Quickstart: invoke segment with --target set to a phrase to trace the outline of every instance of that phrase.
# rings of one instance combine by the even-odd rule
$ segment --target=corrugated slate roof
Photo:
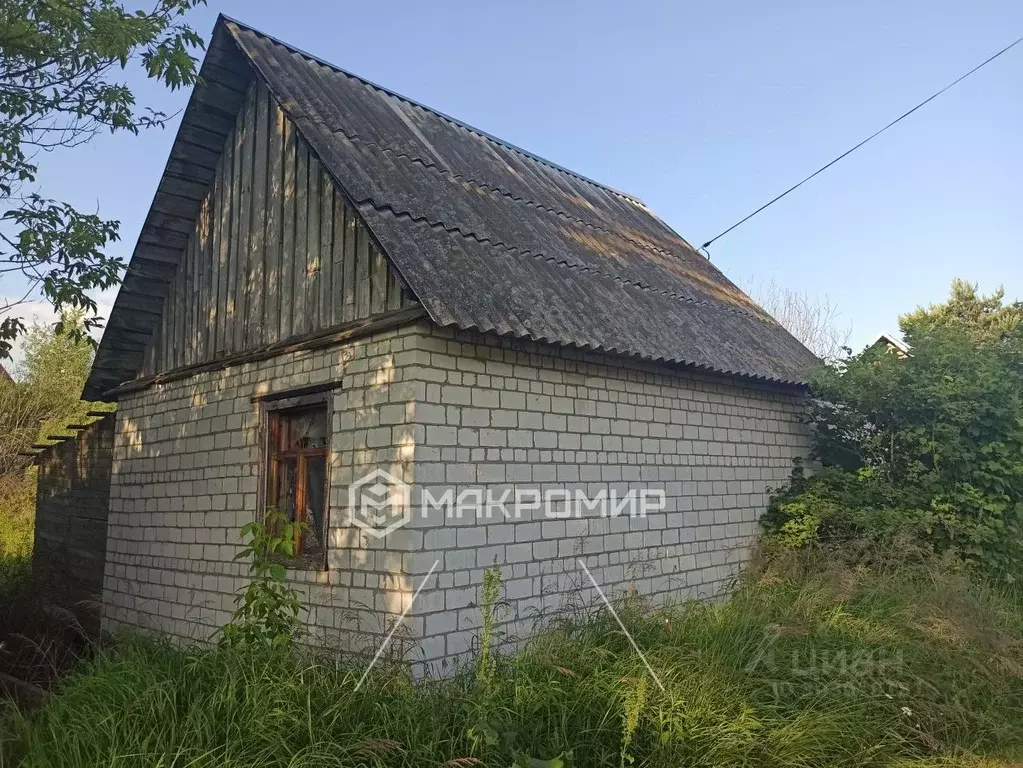
[[[817,358],[638,200],[594,182],[229,20],[227,27],[307,141],[358,208],[372,232],[436,323],[651,359],[784,383],[803,383]]]
[[[787,384],[804,384],[816,358],[636,198],[600,184],[221,16],[213,33],[200,73],[203,83],[194,89],[116,301],[82,397],[94,401],[139,374],[147,345],[159,321],[162,304],[251,78],[261,76],[310,146],[364,218],[371,232],[435,323],[659,361]]]

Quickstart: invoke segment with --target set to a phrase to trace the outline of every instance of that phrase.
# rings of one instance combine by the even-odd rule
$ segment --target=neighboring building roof
[[[875,347],[880,345],[893,350],[902,356],[909,356],[909,348],[897,335],[883,331],[878,337],[869,347]]]
[[[13,378],[0,362],[0,381],[13,382]]]
[[[199,121],[237,107],[235,79],[247,62],[257,70],[292,121],[358,211],[411,290],[437,324],[532,339],[782,383],[803,384],[816,358],[690,245],[635,198],[606,187],[294,49],[222,16],[218,21],[201,74],[208,86],[195,90],[153,208],[163,218],[172,205],[181,176],[170,166],[184,162]],[[137,354],[123,354],[129,341],[136,348],[144,339],[121,334],[120,305],[120,295],[96,359],[98,370],[86,390],[93,396],[135,375],[128,370]],[[131,307],[144,310],[144,297],[154,291],[154,282],[138,281],[130,268],[121,294],[139,293]],[[150,251],[159,236],[152,212],[139,243]],[[202,183],[203,170],[186,167],[189,184]],[[151,324],[140,314],[130,331]],[[157,264],[144,253],[150,279]],[[103,348],[108,343],[122,353],[106,355]]]

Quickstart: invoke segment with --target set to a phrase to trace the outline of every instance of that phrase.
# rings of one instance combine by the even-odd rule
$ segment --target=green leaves
[[[925,308],[921,307],[900,317],[900,327],[910,343],[915,344],[916,337],[939,328],[957,328],[965,330],[980,343],[993,341],[1018,328],[1023,321],[1023,302],[1004,304],[1005,289],[1001,288],[989,295],[978,294],[978,285],[956,278],[952,283],[948,301]]]
[[[483,577],[481,609],[482,617],[480,659],[477,668],[477,683],[482,690],[488,690],[493,686],[496,673],[496,663],[491,654],[491,649],[495,627],[494,620],[494,609],[500,595],[501,585],[501,566],[493,565],[484,570]]]
[[[203,0],[159,0],[151,12],[128,11],[116,0],[0,0],[0,202],[0,272],[19,272],[27,283],[27,295],[40,294],[59,311],[68,306],[87,310],[84,332],[100,324],[88,292],[117,284],[123,264],[119,258],[106,255],[102,249],[117,238],[118,222],[79,212],[69,204],[46,199],[39,191],[24,188],[37,182],[38,167],[31,160],[39,151],[82,146],[101,130],[133,132],[166,124],[167,114],[137,105],[134,92],[116,76],[136,59],[148,75],[173,90],[193,84],[197,78],[197,61],[193,54],[203,48],[203,40],[180,19]],[[0,305],[0,359],[8,356],[11,343],[25,328],[12,313],[16,305]]]
[[[14,226],[16,234],[9,236],[0,232],[0,237],[9,247],[4,260],[26,273],[34,275],[41,292],[57,311],[71,308],[85,311],[80,322],[70,329],[82,338],[102,320],[94,316],[98,306],[88,292],[95,289],[105,289],[117,283],[124,263],[119,258],[106,255],[101,248],[118,239],[118,222],[105,221],[94,215],[80,213],[70,206],[32,194],[21,205],[8,210],[0,218],[0,225]],[[24,328],[11,328],[6,333],[0,328],[0,357],[7,355],[10,343]]]
[[[15,317],[5,317],[0,320],[0,360],[8,356],[13,342],[20,334],[24,333],[26,329],[22,319]]]
[[[1019,305],[1001,306],[1001,294],[978,298],[972,286],[959,282],[948,304],[917,311],[903,318],[904,329],[912,331],[912,350],[907,358],[872,348],[820,373],[809,407],[817,457],[827,469],[814,477],[799,479],[776,498],[763,522],[794,546],[829,537],[871,536],[888,542],[899,527],[916,526],[935,550],[956,550],[967,558],[1008,575],[1023,568],[1023,517],[1019,513],[1023,492],[1023,331]]]
[[[514,764],[515,768],[571,768],[571,753],[564,753],[554,758],[547,760],[539,759],[530,757],[522,753],[516,753]]]
[[[286,570],[280,558],[293,556],[295,535],[304,525],[290,522],[274,508],[268,508],[262,521],[248,523],[241,528],[242,537],[249,540],[235,556],[234,560],[250,560],[250,582],[240,590],[235,602],[238,606],[230,622],[221,628],[221,644],[230,647],[289,647],[302,628],[301,613],[305,609],[296,591],[288,585]]]

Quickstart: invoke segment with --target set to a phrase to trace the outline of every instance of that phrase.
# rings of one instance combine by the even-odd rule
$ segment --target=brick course
[[[595,597],[576,561],[582,557],[608,595],[630,587],[655,598],[716,596],[746,557],[771,488],[786,482],[794,458],[809,452],[800,397],[796,392],[576,350],[441,329],[424,322],[331,349],[297,353],[161,385],[122,399],[118,414],[105,595],[108,627],[137,626],[204,639],[229,617],[235,590],[244,583],[244,565],[230,561],[238,547],[238,529],[256,510],[261,450],[258,441],[259,406],[252,397],[334,381],[331,451],[329,570],[290,572],[308,602],[312,642],[352,650],[373,650],[436,560],[440,565],[406,616],[403,636],[416,643],[412,658],[438,667],[470,649],[478,622],[477,593],[486,566],[500,565],[508,604],[504,629],[511,637],[529,631],[534,620],[575,600]],[[664,491],[665,508],[642,519],[602,517],[594,512],[553,519],[536,509],[509,520],[436,510],[378,541],[347,522],[347,486],[372,468],[384,469],[412,484],[412,498],[478,489],[499,496],[514,486],[595,494],[644,488]]]
[[[329,569],[288,571],[310,609],[307,618],[315,642],[349,650],[371,642],[389,629],[388,621],[400,614],[406,587],[401,573],[402,537],[364,545],[344,522],[339,500],[351,480],[378,466],[410,482],[417,426],[410,423],[417,383],[405,380],[402,354],[416,339],[413,327],[383,333],[332,349],[298,352],[155,386],[120,399],[117,417],[104,595],[106,628],[137,627],[189,639],[206,640],[230,617],[237,591],[244,585],[247,566],[232,559],[241,545],[239,530],[257,511],[261,465],[260,404],[253,398],[334,382],[331,419]]]
[[[796,392],[611,357],[470,333],[424,328],[414,366],[405,373],[425,383],[425,396],[417,405],[427,429],[415,446],[415,497],[427,489],[434,498],[480,488],[498,498],[514,485],[546,491],[580,491],[592,499],[602,492],[654,489],[664,492],[665,508],[644,518],[606,517],[588,509],[557,520],[543,510],[529,510],[518,518],[437,515],[414,519],[411,526],[425,528],[424,546],[405,561],[408,574],[423,574],[435,560],[440,560],[435,588],[428,584],[412,612],[425,617],[424,656],[428,662],[450,660],[469,650],[480,621],[476,600],[485,567],[500,565],[507,603],[503,631],[508,638],[528,633],[537,620],[578,601],[591,602],[597,597],[578,562],[581,557],[608,596],[630,589],[655,598],[712,597],[720,593],[746,559],[771,489],[787,481],[795,457],[808,455],[808,436],[800,419],[802,400]],[[443,593],[426,599],[429,588]]]

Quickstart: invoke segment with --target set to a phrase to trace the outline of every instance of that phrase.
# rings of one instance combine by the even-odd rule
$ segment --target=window
[[[295,533],[295,561],[307,567],[323,567],[326,552],[329,425],[329,411],[325,395],[288,398],[265,404],[267,415],[267,450],[265,508],[275,507],[290,521],[304,523],[305,529]]]

